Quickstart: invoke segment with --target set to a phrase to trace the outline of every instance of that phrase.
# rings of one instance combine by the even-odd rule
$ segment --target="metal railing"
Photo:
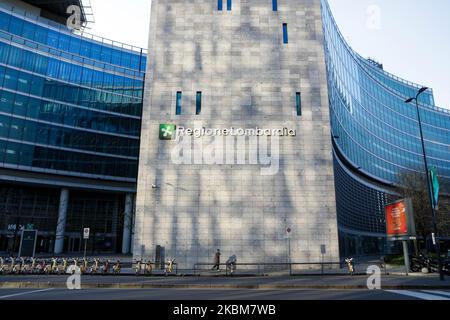
[[[0,30],[0,37],[4,43],[11,45],[13,43],[20,48],[23,48],[28,51],[39,52],[48,56],[57,58],[59,60],[64,60],[82,67],[89,66],[94,70],[98,70],[113,74],[115,73],[136,79],[143,79],[146,71],[141,71],[142,65],[135,69],[131,67],[126,67],[83,56],[65,51],[31,40]],[[143,52],[140,56],[144,56]]]
[[[213,263],[198,263],[194,264],[193,269],[180,269],[177,262],[173,262],[171,272],[168,267],[169,262],[156,262],[145,260],[137,260],[118,262],[121,260],[102,258],[96,258],[90,257],[85,260],[81,257],[77,258],[36,258],[32,265],[32,258],[8,257],[0,257],[0,275],[51,275],[49,274],[58,275],[66,274],[68,268],[75,265],[81,267],[83,274],[102,275],[143,276],[152,276],[171,275],[176,276],[180,275],[185,276],[200,276],[204,275],[211,276],[218,275],[223,276],[265,276],[271,275],[308,276],[341,275],[349,275],[347,264],[343,261],[337,262],[280,263],[238,263],[234,264],[224,263],[220,264],[218,271],[211,270]],[[388,272],[385,262],[380,261],[369,261],[365,262],[354,262],[355,275],[366,275],[368,266],[378,266],[386,276]],[[115,273],[113,269],[115,265],[120,265],[120,271]],[[108,271],[103,272],[106,262]],[[47,267],[48,273],[44,272],[44,267]]]
[[[228,276],[234,274],[239,274],[243,275],[251,273],[259,275],[266,275],[268,268],[275,272],[288,272],[289,276],[311,275],[309,276],[318,275],[343,275],[348,274],[347,265],[343,262],[313,262],[309,263],[236,263],[234,272],[231,274],[231,265],[224,263],[218,266],[224,267],[225,275]],[[195,263],[193,271],[194,275],[200,275],[205,272],[215,272],[210,267],[214,265],[210,263]],[[385,269],[383,264],[381,263],[368,263],[367,265],[378,265],[381,269]],[[362,263],[355,263],[354,266],[359,266],[366,265]],[[356,269],[364,270],[363,269],[356,267]],[[208,265],[208,269],[204,268]]]
[[[103,45],[107,45],[113,48],[118,49],[122,49],[126,51],[137,53],[141,53],[142,52],[146,54],[147,50],[144,48],[137,47],[132,45],[116,41],[103,37],[97,36],[86,32],[78,33],[71,32],[65,25],[58,23],[43,17],[38,16],[20,8],[9,5],[4,3],[0,3],[0,10],[1,10],[7,13],[12,13],[17,16],[33,23],[37,23],[54,30],[71,36],[75,36],[81,39],[94,41]]]

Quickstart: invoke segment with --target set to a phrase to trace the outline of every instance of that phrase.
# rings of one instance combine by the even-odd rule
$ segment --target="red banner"
[[[386,212],[387,234],[389,236],[396,236],[409,234],[408,233],[407,208],[404,202],[399,202],[386,206]]]

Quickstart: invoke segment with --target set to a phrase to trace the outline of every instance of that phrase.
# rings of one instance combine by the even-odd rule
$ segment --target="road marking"
[[[420,292],[418,292],[406,290],[387,290],[387,292],[389,292],[401,295],[408,296],[421,299],[424,300],[436,300],[434,301],[443,300],[450,300],[449,298],[446,298],[441,296]],[[437,292],[432,292],[435,293]]]
[[[49,289],[45,289],[30,291],[14,294],[2,296],[0,296],[0,299],[5,299],[18,296],[30,294],[41,292],[43,292],[53,290],[53,288],[47,288]]]
[[[427,290],[423,290],[423,292],[427,292],[427,293],[439,295],[446,296],[450,297],[450,292],[438,291]]]

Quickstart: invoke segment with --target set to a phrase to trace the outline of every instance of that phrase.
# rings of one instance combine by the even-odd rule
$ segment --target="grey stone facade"
[[[195,263],[211,263],[217,248],[221,248],[223,261],[234,254],[240,263],[289,262],[287,228],[291,228],[291,262],[339,261],[331,137],[321,16],[320,0],[289,0],[279,1],[277,12],[272,11],[272,3],[268,0],[232,0],[232,11],[227,11],[226,0],[223,1],[223,11],[217,10],[217,0],[153,0],[149,44],[149,58],[144,106],[134,240],[134,256],[155,260],[156,245],[164,246],[166,258],[176,257],[179,267],[192,268]],[[205,128],[287,128],[296,130],[296,137],[279,137],[279,171],[272,175],[261,175],[261,165],[247,164],[175,164],[171,155],[177,141],[159,141],[159,125],[166,123],[186,127],[195,127],[200,122]],[[176,91],[183,91],[182,115],[175,115]],[[202,113],[196,116],[196,91],[202,91]],[[302,92],[302,117],[296,114],[296,92]],[[283,44],[283,23],[287,23],[289,43]],[[208,145],[210,136],[196,139]],[[326,245],[327,253],[321,256],[321,245]],[[249,155],[248,138],[245,155],[248,161]]]

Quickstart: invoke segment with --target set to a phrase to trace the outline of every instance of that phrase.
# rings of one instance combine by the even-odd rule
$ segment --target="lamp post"
[[[289,269],[289,273],[291,277],[292,275],[292,269],[291,252],[291,234],[292,230],[291,228],[287,228],[287,232],[288,244],[288,255]]]
[[[435,245],[438,258],[438,265],[440,280],[444,280],[444,276],[442,268],[442,263],[440,253],[440,245],[437,230],[436,216],[436,212],[433,203],[433,196],[431,190],[431,184],[429,174],[429,169],[425,145],[422,125],[418,100],[419,96],[430,88],[426,87],[422,87],[418,92],[415,98],[409,98],[404,102],[408,104],[414,101],[416,104],[417,114],[420,131],[422,147],[424,160],[426,175],[427,185],[430,202],[432,213],[433,235],[433,239],[436,239]]]

